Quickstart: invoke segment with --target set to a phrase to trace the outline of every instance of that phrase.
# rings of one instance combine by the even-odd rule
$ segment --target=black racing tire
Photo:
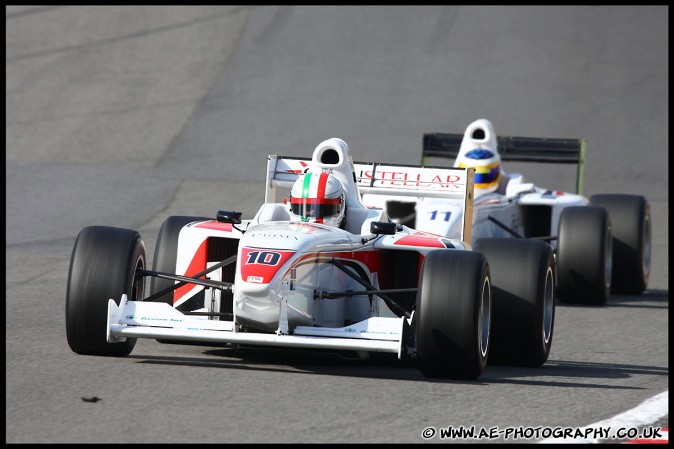
[[[155,247],[153,262],[153,271],[175,274],[176,267],[178,239],[180,231],[184,226],[192,222],[212,220],[211,218],[186,216],[170,216],[163,223],[159,231]],[[150,283],[150,296],[174,285],[176,281],[156,277],[152,277]],[[156,302],[164,302],[173,306],[173,292],[170,292],[157,299]]]
[[[609,296],[612,279],[612,227],[611,220],[605,208],[589,205],[587,206],[571,206],[564,209],[560,215],[557,251],[557,294],[560,302],[569,304],[600,305],[604,304]]]
[[[486,238],[476,241],[473,249],[485,255],[490,266],[493,298],[491,344],[488,363],[494,364],[518,366],[539,367],[547,361],[551,348],[554,328],[555,306],[554,254],[550,245],[540,240],[533,240],[506,238]]]
[[[136,338],[127,338],[124,342],[108,343],[106,338],[108,305],[109,299],[114,299],[119,306],[122,294],[126,294],[129,301],[142,301],[144,297],[144,278],[135,275],[137,269],[144,269],[146,265],[145,246],[138,231],[120,228],[101,226],[90,226],[82,229],[77,238],[72,252],[67,283],[66,306],[66,328],[68,344],[75,353],[91,355],[124,357],[131,353],[136,343]]]
[[[448,250],[435,250],[427,254],[422,265],[415,309],[416,335],[416,349],[418,364],[423,376],[431,378],[446,378],[462,380],[474,380],[483,373],[488,359],[490,339],[491,305],[490,269],[486,259],[482,254],[470,251]]]
[[[650,275],[651,267],[651,221],[650,206],[645,197],[637,195],[619,194],[598,194],[590,196],[590,204],[603,207],[608,211],[613,228],[613,252],[611,293],[622,295],[639,295],[646,289]]]

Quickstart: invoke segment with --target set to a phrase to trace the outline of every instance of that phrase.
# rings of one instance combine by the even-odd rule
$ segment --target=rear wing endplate
[[[584,165],[586,149],[586,139],[539,138],[521,137],[504,137],[497,137],[498,151],[502,160],[507,161],[577,164],[576,193],[582,195],[584,188]],[[444,158],[457,158],[464,136],[464,134],[431,133],[425,133],[423,137],[421,165],[428,166],[429,158],[433,157]]]

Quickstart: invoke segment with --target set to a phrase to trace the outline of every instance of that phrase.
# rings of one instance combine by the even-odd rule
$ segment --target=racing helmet
[[[458,162],[458,167],[463,168],[467,168],[471,167],[475,168],[474,187],[474,193],[476,197],[482,194],[497,191],[501,175],[501,171],[500,164],[501,160],[499,154],[490,150],[477,148],[468,151],[462,155]]]
[[[339,180],[325,170],[318,172],[307,172],[296,181],[291,189],[290,200],[290,210],[291,220],[306,222],[321,223],[336,227],[341,227],[345,216],[345,196],[343,186]]]

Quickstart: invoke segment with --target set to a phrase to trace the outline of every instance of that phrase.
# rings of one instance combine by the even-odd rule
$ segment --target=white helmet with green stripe
[[[320,223],[336,227],[341,227],[345,216],[345,195],[341,182],[328,172],[323,170],[318,172],[307,172],[296,181],[292,188],[290,196],[290,209],[291,219],[298,221]]]

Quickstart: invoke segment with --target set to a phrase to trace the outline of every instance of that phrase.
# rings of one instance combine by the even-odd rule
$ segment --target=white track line
[[[634,408],[616,416],[581,428],[582,429],[599,429],[597,428],[609,429],[608,438],[615,438],[618,429],[625,428],[636,428],[640,426],[651,424],[668,415],[668,390],[653,397],[646,400]],[[585,439],[557,438],[552,437],[539,441],[539,443],[574,443],[587,444],[598,443],[606,439],[590,438]]]

